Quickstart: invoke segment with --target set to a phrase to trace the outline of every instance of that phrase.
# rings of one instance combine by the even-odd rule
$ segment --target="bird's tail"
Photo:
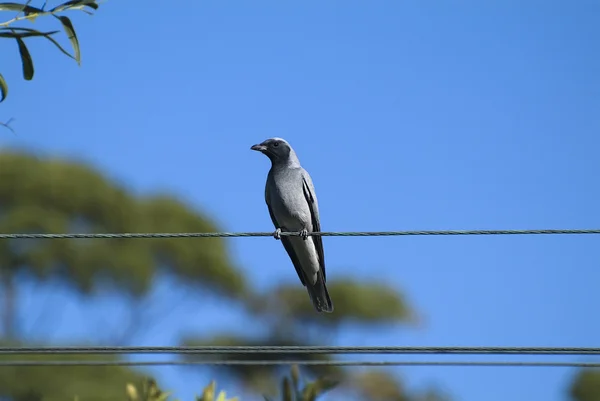
[[[334,308],[333,304],[331,300],[324,280],[322,271],[317,272],[317,279],[314,285],[307,284],[307,289],[311,300],[315,308],[319,312],[325,312],[329,313],[333,312]]]

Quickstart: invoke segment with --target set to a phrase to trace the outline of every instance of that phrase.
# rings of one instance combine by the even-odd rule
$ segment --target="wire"
[[[88,233],[56,234],[46,234],[40,233],[28,234],[14,233],[0,234],[0,239],[96,239],[100,238],[107,239],[140,238],[203,238],[226,237],[270,237],[275,234],[272,232],[208,232],[204,233]],[[373,232],[309,232],[307,236],[335,236],[352,237],[375,236],[389,236],[456,235],[530,235],[553,234],[600,234],[600,229],[541,229],[537,230],[461,230],[439,231],[395,231]],[[301,236],[300,232],[281,232],[281,236]]]
[[[201,360],[197,361],[0,361],[0,367],[44,367],[51,366],[55,367],[78,366],[171,366],[194,365],[265,366],[284,365],[325,366],[452,366],[475,367],[580,367],[595,368],[600,367],[600,363],[570,362],[485,362],[466,361],[462,362],[432,361],[325,361],[303,360],[292,361],[282,360],[262,360],[258,361],[236,360]]]
[[[77,354],[405,354],[415,354],[492,355],[600,355],[600,347],[393,347],[354,347],[332,346],[180,346],[146,347],[135,346],[131,347],[122,346],[116,347],[78,347],[0,347],[0,355]]]

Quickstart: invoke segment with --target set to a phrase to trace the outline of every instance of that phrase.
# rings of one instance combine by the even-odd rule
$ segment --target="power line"
[[[407,355],[411,354],[462,355],[600,355],[600,347],[400,347],[390,346],[374,347],[362,346],[358,347],[330,346],[164,346],[160,347],[126,346],[112,347],[108,346],[86,347],[71,346],[67,347],[0,347],[0,355],[82,354],[205,354],[310,354],[386,354]]]
[[[512,362],[507,361],[493,362],[461,361],[326,361],[304,360],[291,361],[283,360],[259,360],[255,361],[241,360],[167,361],[20,361],[0,361],[0,367],[35,367],[102,366],[173,366],[198,365],[257,366],[301,365],[308,366],[438,366],[471,367],[563,367],[596,368],[600,367],[600,363],[572,362],[524,362],[520,361]]]
[[[53,234],[35,233],[31,234],[17,233],[0,234],[0,239],[106,239],[145,238],[204,238],[227,237],[270,237],[275,234],[272,232],[206,232],[204,233],[77,233]],[[369,232],[309,232],[307,236],[333,236],[352,237],[375,236],[421,236],[482,235],[522,235],[577,234],[600,234],[600,229],[541,229],[537,230],[459,230],[437,231],[391,231]],[[281,232],[281,236],[300,236],[299,232]]]

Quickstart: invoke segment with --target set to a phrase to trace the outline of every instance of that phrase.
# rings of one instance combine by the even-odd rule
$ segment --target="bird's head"
[[[278,162],[282,162],[286,161],[290,158],[290,154],[294,152],[288,142],[283,139],[279,138],[271,138],[266,140],[259,144],[253,145],[250,150],[258,151],[266,155],[273,163]]]

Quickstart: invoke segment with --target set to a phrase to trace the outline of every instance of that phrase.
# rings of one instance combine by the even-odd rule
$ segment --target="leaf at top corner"
[[[24,42],[20,37],[15,37],[18,44],[19,50],[21,57],[23,69],[23,75],[25,80],[31,80],[34,75],[34,71],[33,62],[30,54]]]
[[[98,10],[99,6],[96,2],[96,0],[70,0],[55,7],[48,12],[55,13],[60,12],[66,10],[74,8],[88,7],[94,10]]]
[[[54,16],[60,20],[67,35],[72,45],[74,52],[73,58],[80,64],[81,60],[79,43],[75,32],[74,27],[69,18],[65,16]]]
[[[26,15],[42,13],[45,12],[41,9],[24,4],[11,2],[0,2],[0,11],[22,12]]]
[[[0,102],[4,101],[8,93],[8,86],[2,74],[0,74]]]
[[[2,27],[0,30],[0,37],[5,38],[14,38],[19,37],[23,38],[30,37],[49,36],[58,33],[59,31],[42,32],[34,29],[21,27]]]

